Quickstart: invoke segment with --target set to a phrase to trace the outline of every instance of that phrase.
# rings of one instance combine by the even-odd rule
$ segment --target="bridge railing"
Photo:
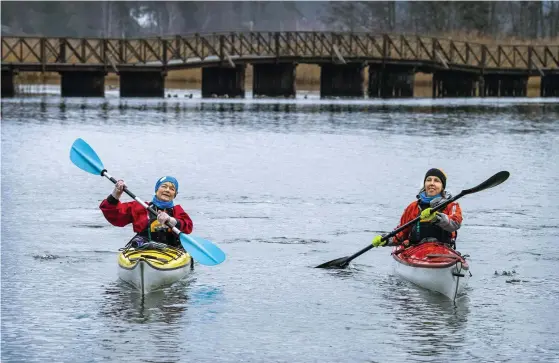
[[[414,35],[374,34],[368,33],[302,32],[241,32],[235,33],[191,34],[168,37],[156,37],[136,39],[10,37],[2,37],[1,58],[3,64],[25,65],[32,64],[39,65],[44,69],[54,64],[96,65],[115,69],[120,66],[145,65],[182,67],[207,62],[232,62],[239,59],[272,58],[279,60],[303,62],[354,62],[358,61],[394,63],[419,62],[437,65],[445,68],[456,67],[533,69],[559,69],[559,44],[539,45],[493,45]]]

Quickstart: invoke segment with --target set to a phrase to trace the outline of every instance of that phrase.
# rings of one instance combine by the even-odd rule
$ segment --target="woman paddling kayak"
[[[123,192],[126,185],[123,180],[118,180],[111,194],[104,200],[100,203],[100,208],[108,222],[115,226],[123,227],[131,223],[133,224],[133,231],[137,233],[130,242],[135,247],[139,247],[144,244],[151,241],[162,243],[174,247],[182,248],[180,240],[165,223],[168,222],[171,226],[176,227],[183,233],[190,234],[193,229],[193,222],[189,216],[180,205],[175,205],[173,201],[178,193],[179,182],[172,176],[166,176],[159,179],[155,185],[155,194],[150,205],[158,213],[157,217],[150,214],[141,204],[136,201],[122,203],[119,200]]]
[[[392,238],[383,240],[381,235],[374,237],[372,243],[374,247],[383,246],[389,241],[396,245],[392,250],[394,272],[403,278],[417,285],[432,291],[439,292],[453,300],[461,293],[467,284],[470,276],[469,264],[461,254],[454,249],[457,232],[462,222],[462,213],[459,204],[451,201],[442,211],[431,211],[435,206],[451,197],[445,190],[447,177],[441,169],[431,168],[425,175],[422,188],[417,196],[417,200],[408,205],[401,218],[398,228],[411,221],[412,223],[403,229]],[[413,223],[418,217],[419,221]]]
[[[425,173],[423,187],[417,196],[417,200],[408,205],[403,214],[398,227],[403,225],[421,215],[420,221],[406,228],[389,240],[382,241],[382,235],[378,235],[373,238],[372,244],[376,247],[383,246],[387,243],[410,245],[433,239],[445,244],[453,246],[457,231],[460,227],[462,222],[462,214],[460,206],[457,202],[452,202],[448,204],[442,212],[432,212],[430,207],[450,198],[450,194],[445,191],[447,178],[443,171],[436,168],[432,168]]]

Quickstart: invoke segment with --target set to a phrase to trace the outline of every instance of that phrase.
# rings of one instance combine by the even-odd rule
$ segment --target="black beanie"
[[[446,176],[442,170],[435,168],[431,168],[433,169],[428,170],[424,178],[424,183],[428,176],[435,176],[439,178],[441,180],[443,189],[444,191],[446,187]]]

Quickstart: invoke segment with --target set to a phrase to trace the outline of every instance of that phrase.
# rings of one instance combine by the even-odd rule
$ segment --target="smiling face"
[[[165,182],[160,185],[156,192],[156,196],[159,200],[167,202],[171,201],[175,198],[176,194],[176,189],[174,184],[170,182]]]
[[[431,197],[441,193],[442,191],[443,185],[442,187],[442,182],[438,177],[434,176],[428,176],[425,181],[424,185],[425,191],[427,196]]]

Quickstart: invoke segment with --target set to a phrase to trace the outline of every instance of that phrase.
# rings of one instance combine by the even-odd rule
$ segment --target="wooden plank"
[[[265,48],[265,51],[267,49],[269,53],[267,54],[258,54],[261,55],[266,55],[271,56],[275,55],[274,49],[272,46],[272,41],[268,40],[268,41],[263,37],[262,33],[258,33],[257,38],[263,43],[259,43]]]
[[[163,57],[158,50],[155,50],[147,40],[141,40],[140,44],[146,51],[143,58],[143,63],[146,63],[150,61],[160,61],[158,62],[166,63],[167,62],[163,62]],[[148,57],[147,51],[149,51],[151,55],[155,57],[155,59]],[[161,39],[158,39],[156,44],[161,46]]]
[[[423,49],[428,56],[429,56],[429,60],[433,61],[434,55],[429,53],[429,49],[427,47],[423,42],[420,37],[417,37],[418,45],[419,48]]]
[[[133,45],[138,43],[136,41],[124,40],[123,44],[125,50],[129,50],[131,54],[128,57],[128,54],[125,54],[125,62],[123,63],[129,63],[129,61],[134,59],[135,56],[136,62],[131,62],[133,63],[146,63],[144,58],[142,57],[141,52],[141,48],[137,45],[135,46]]]
[[[49,39],[46,39],[45,44],[45,50],[47,53],[46,59],[46,63],[52,62],[56,62],[56,61],[59,57],[59,50],[58,43],[55,47],[55,45],[51,43]],[[48,57],[48,54],[49,50],[52,56],[53,57]]]
[[[514,68],[514,64],[513,61],[512,61],[504,50],[502,46],[498,46],[498,58],[500,58],[502,56],[506,59],[510,66]],[[499,61],[498,66],[502,66],[501,61],[500,63]]]
[[[467,53],[467,58],[469,58],[469,54],[472,54],[476,63],[477,64],[473,64],[479,66],[480,63],[481,65],[481,61],[480,57],[478,57],[471,47],[469,43],[466,43]]]
[[[330,53],[330,49],[332,49],[332,45],[333,45],[330,40],[330,39],[327,38],[326,34],[320,34],[319,39],[323,47],[321,50],[320,55],[329,55]]]
[[[382,46],[381,46],[373,35],[367,34],[366,39],[373,45],[374,49],[376,49],[381,57],[383,56],[383,50]],[[373,57],[373,53],[372,53],[368,55]]]
[[[16,41],[15,45],[11,46],[7,41],[7,40],[3,38],[2,41],[2,62],[7,62],[7,58],[8,58],[10,54],[13,54],[16,59],[16,61],[21,62],[23,61],[18,57],[16,50],[19,41]],[[8,48],[8,52],[4,54],[4,45]]]
[[[394,50],[397,54],[399,58],[402,58],[402,54],[397,45],[387,33],[386,38],[387,43],[388,41],[388,46],[390,50]],[[393,58],[391,55],[391,51],[389,51],[387,55],[388,56],[391,58]]]
[[[368,47],[364,44],[360,38],[356,36],[355,41],[358,49],[361,49],[363,53],[362,54],[363,57],[367,57],[369,55],[369,51]]]
[[[93,47],[89,41],[88,41],[84,44],[84,48],[86,48],[90,50],[90,54],[86,59],[86,64],[92,56],[93,57],[97,59],[100,63],[105,63],[101,55],[101,48],[102,42],[98,40],[97,46]],[[99,52],[96,52],[98,48]]]
[[[494,57],[494,56],[487,46],[484,45],[486,52],[486,65],[485,63],[486,69],[488,65],[487,62],[487,57],[491,58],[491,59],[494,63],[496,68],[501,67],[501,65],[499,61],[498,63],[498,59]]]
[[[445,68],[449,68],[447,64],[447,63],[451,61],[450,57],[448,55],[445,51],[443,46],[440,44],[439,40],[436,40],[435,38],[434,42],[436,43],[437,51],[435,52],[437,56],[437,57],[445,67]]]
[[[78,47],[74,47],[69,40],[69,38],[64,38],[64,43],[67,49],[70,49],[71,53],[70,55],[66,54],[66,62],[69,62],[68,58],[70,58],[74,57],[78,59],[79,63],[85,63],[85,61],[81,56],[81,52],[79,52],[79,45]]]
[[[40,46],[40,41],[34,45],[32,46],[28,43],[27,39],[22,39],[21,45],[22,47],[25,46],[31,54],[35,57],[34,60],[36,62],[41,62],[41,56],[35,52],[35,47],[38,43]],[[28,53],[23,60],[22,58],[22,62],[26,60],[27,58]]]
[[[301,38],[301,42],[303,45],[303,51],[306,56],[314,56],[313,51],[312,44],[312,40],[309,40],[308,34],[304,33],[303,34],[299,33],[297,35],[300,40]],[[305,37],[302,36],[305,35]]]
[[[418,57],[414,50],[411,46],[407,38],[408,37],[406,37],[402,35],[402,47],[405,45],[409,50],[412,54],[412,58],[410,59],[417,59]],[[404,53],[404,51],[402,48],[402,53]]]
[[[556,59],[553,53],[550,49],[550,47],[546,46],[545,53],[545,54],[550,56],[553,61],[555,62],[555,66],[558,67],[559,67],[559,51],[558,52],[558,56]],[[557,48],[559,49],[559,47]]]
[[[279,49],[280,53],[278,55],[290,56],[294,56],[296,53],[295,49],[294,49],[290,43],[290,33],[288,32],[277,32],[277,38],[279,42]]]
[[[554,44],[528,47],[523,45],[512,46],[488,45],[417,36],[385,34],[381,45],[379,35],[369,33],[333,32],[224,32],[212,34],[163,37],[149,37],[138,39],[64,38],[12,37],[2,37],[2,63],[28,64],[45,68],[49,63],[78,64],[98,64],[103,67],[115,69],[115,62],[122,66],[153,61],[182,60],[184,64],[173,64],[173,69],[196,67],[192,63],[186,64],[187,59],[195,57],[202,59],[215,55],[225,60],[225,52],[231,57],[237,56],[244,57],[250,62],[250,57],[276,56],[288,57],[290,61],[310,63],[324,61],[325,57],[333,57],[338,60],[361,59],[365,61],[382,59],[391,64],[422,66],[432,66],[431,62],[441,63],[446,67],[468,71],[483,68],[507,73],[507,67],[534,73],[559,68],[559,46]],[[206,60],[211,65],[214,60]]]
[[[539,61],[540,63],[539,65],[542,67],[547,67],[546,62],[544,62],[545,57],[545,53],[543,54],[544,58],[543,60],[538,51],[539,46],[534,46],[533,49],[532,57]]]
[[[461,60],[463,64],[467,64],[467,60],[466,59],[462,54],[454,42],[451,42],[451,47],[454,51],[453,54],[457,54],[460,59]]]
[[[190,42],[190,41],[184,38],[181,38],[182,41],[185,46],[192,51],[193,55],[198,58],[203,59],[203,58],[202,54],[199,53],[195,45],[193,46]],[[189,57],[186,57],[186,50],[184,55],[185,59]],[[195,40],[196,42],[196,39]]]
[[[523,63],[525,67],[522,68],[528,68],[528,62],[526,58],[524,58],[522,54],[521,55],[519,48],[521,47],[513,46],[513,54],[518,54],[518,55],[520,59]],[[518,67],[515,61],[514,67],[516,68],[520,68],[522,67]]]

